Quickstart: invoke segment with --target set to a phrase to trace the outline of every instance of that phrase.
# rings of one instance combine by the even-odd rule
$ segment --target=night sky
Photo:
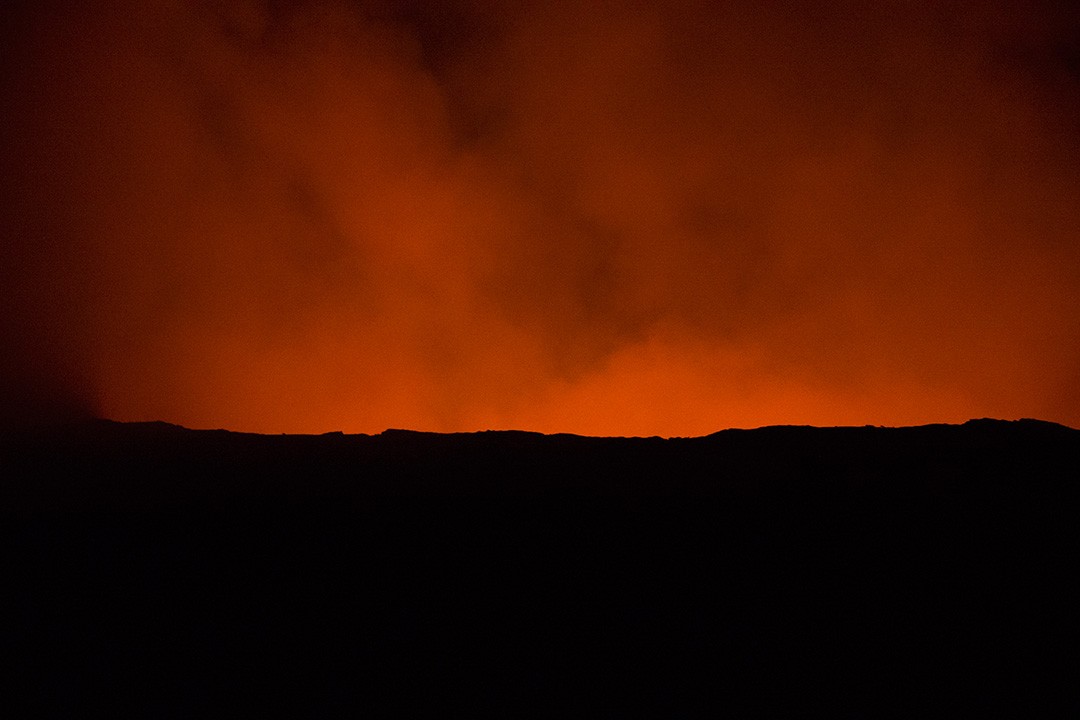
[[[377,432],[389,427],[442,431],[506,428],[601,435],[700,435],[730,426],[953,423],[973,417],[1035,417],[1080,427],[1080,15],[1065,2],[597,2],[257,0],[9,0],[0,18],[0,422],[14,423],[90,415],[262,432]]]

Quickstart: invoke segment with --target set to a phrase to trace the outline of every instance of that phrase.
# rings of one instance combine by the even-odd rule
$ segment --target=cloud
[[[28,5],[9,16],[3,96],[11,172],[4,182],[6,344],[5,386],[28,386],[112,417],[264,431],[377,431],[392,425],[446,431],[501,427],[607,433],[694,434],[729,425],[928,422],[982,415],[1043,417],[1076,425],[1080,366],[1077,129],[1076,18],[1055,4],[956,6],[910,3],[714,7],[715,3],[454,3],[309,1],[283,3],[176,0],[151,6],[119,0],[91,10]]]

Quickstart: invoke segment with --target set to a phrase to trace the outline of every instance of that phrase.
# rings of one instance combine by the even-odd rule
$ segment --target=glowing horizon
[[[1073,47],[1080,20],[1055,2],[942,8],[936,3],[791,3],[778,8],[678,0],[661,4],[564,2],[302,0],[294,3],[112,0],[90,10],[43,3],[20,5],[3,31],[10,58],[2,85],[10,171],[3,183],[0,396],[7,415],[78,406],[104,417],[267,433],[378,432],[391,427],[436,431],[512,429],[592,435],[697,436],[728,428],[773,425],[914,425],[981,418],[1037,418],[1080,428],[1080,90]]]

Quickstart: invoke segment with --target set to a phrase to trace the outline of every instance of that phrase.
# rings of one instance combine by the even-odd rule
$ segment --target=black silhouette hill
[[[370,715],[443,716],[477,712],[548,717],[574,709],[590,716],[708,717],[725,706],[743,716],[828,713],[845,716],[1055,712],[1079,708],[1080,597],[1073,587],[1080,551],[1080,431],[1046,422],[974,420],[959,426],[734,429],[699,438],[596,438],[516,432],[433,434],[391,430],[378,435],[274,436],[190,430],[162,423],[90,422],[0,433],[4,575],[8,589],[2,640],[13,658],[7,673],[37,716],[125,710],[153,716],[250,712],[267,705],[316,716],[358,708]]]

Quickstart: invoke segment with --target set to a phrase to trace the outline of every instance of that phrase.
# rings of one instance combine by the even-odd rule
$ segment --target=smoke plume
[[[700,435],[723,427],[786,423],[899,424],[1027,415],[1080,426],[1080,18],[1065,2],[650,3],[339,0],[116,0],[94,3],[17,2],[2,23],[3,142],[0,391],[5,420],[87,414],[264,432],[379,431],[389,426],[442,431],[508,427],[593,434]]]

